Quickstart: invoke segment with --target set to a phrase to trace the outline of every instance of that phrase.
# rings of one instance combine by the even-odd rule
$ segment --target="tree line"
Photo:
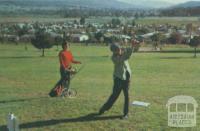
[[[162,10],[160,11],[160,15],[163,16],[200,16],[200,7],[194,7],[182,8],[178,7],[180,8],[175,8]]]

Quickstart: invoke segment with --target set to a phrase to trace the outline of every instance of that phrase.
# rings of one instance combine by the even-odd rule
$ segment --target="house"
[[[186,30],[178,30],[177,32],[181,34],[182,35],[186,34]]]
[[[144,39],[148,39],[149,38],[155,34],[159,32],[150,32],[152,33],[147,33],[139,36],[142,37]]]
[[[71,36],[71,40],[74,42],[81,42],[89,40],[89,36],[84,34],[72,34]]]

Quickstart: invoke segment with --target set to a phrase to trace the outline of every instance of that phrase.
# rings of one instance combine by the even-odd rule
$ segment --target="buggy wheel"
[[[73,98],[76,97],[77,93],[78,92],[74,89],[69,89],[67,93],[67,95],[69,98]]]
[[[61,97],[63,97],[63,98],[68,96],[68,89],[64,88],[64,90],[62,92]]]
[[[76,97],[77,93],[78,92],[74,89],[64,89],[61,96],[62,97],[64,98],[65,97],[73,98]]]

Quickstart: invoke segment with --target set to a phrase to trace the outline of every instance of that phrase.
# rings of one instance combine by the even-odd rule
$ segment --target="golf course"
[[[85,67],[72,79],[70,87],[77,91],[77,96],[74,98],[64,98],[58,97],[52,98],[48,96],[49,92],[60,78],[58,54],[61,46],[58,51],[56,47],[45,50],[45,57],[41,57],[41,51],[28,44],[28,50],[24,50],[24,45],[19,43],[18,45],[8,44],[0,44],[0,131],[6,131],[7,115],[10,113],[14,113],[19,122],[20,131],[63,131],[72,130],[91,131],[95,130],[128,131],[200,131],[200,111],[197,107],[197,122],[195,127],[182,128],[168,127],[168,111],[166,105],[168,100],[172,97],[179,95],[183,95],[192,96],[198,103],[200,100],[200,57],[197,53],[197,58],[193,58],[193,48],[177,46],[173,48],[169,46],[164,48],[164,52],[138,52],[134,53],[129,61],[132,71],[131,85],[129,91],[130,102],[129,107],[129,119],[125,120],[119,119],[123,113],[124,96],[122,91],[119,98],[109,111],[100,116],[94,115],[108,98],[112,91],[113,81],[113,64],[110,58],[112,54],[107,46],[87,46],[77,45],[72,43],[70,48],[73,53],[75,59],[81,61],[83,65],[73,65],[77,68]],[[138,106],[134,106],[130,103],[134,101],[141,101],[150,103],[149,107]]]

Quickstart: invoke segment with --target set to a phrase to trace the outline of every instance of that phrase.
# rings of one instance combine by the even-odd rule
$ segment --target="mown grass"
[[[166,23],[170,24],[169,23],[173,25],[180,26],[181,24],[185,24],[192,23],[197,25],[199,24],[199,20],[198,17],[147,17],[145,18],[141,18],[136,21],[137,23],[144,24],[157,24],[155,25],[164,24],[168,24]]]
[[[46,97],[51,88],[52,88],[59,78],[59,65],[57,55],[56,47],[46,51],[46,57],[40,57],[41,52],[31,46],[28,47],[28,51],[25,51],[23,45],[0,45],[0,130],[5,130],[6,119],[8,112],[13,112],[18,118],[20,122],[21,131],[55,131],[78,130],[105,130],[158,131],[198,131],[200,128],[200,112],[198,108],[197,113],[197,126],[193,128],[171,128],[167,126],[167,111],[166,104],[168,99],[176,95],[188,95],[194,97],[199,104],[200,99],[199,95],[200,80],[200,57],[194,58],[192,53],[135,53],[129,61],[132,69],[133,75],[131,80],[130,95],[130,102],[138,100],[152,103],[148,108],[141,107],[137,107],[130,105],[130,112],[128,120],[120,120],[118,116],[122,115],[123,101],[123,96],[122,94],[110,111],[99,117],[92,117],[92,113],[96,113],[109,96],[112,90],[112,79],[113,65],[110,59],[111,54],[108,47],[96,46],[72,46],[71,49],[76,59],[81,61],[85,64],[85,68],[72,80],[71,87],[78,91],[78,96],[72,99],[52,98]]]
[[[50,15],[46,15],[38,16],[40,15],[34,16],[29,15],[19,16],[1,16],[0,14],[1,20],[0,18],[0,23],[22,23],[26,22],[30,23],[35,22],[42,22],[46,23],[53,22],[72,22],[75,20],[79,21],[81,19],[77,18],[64,18],[58,15],[54,16]],[[170,24],[174,25],[179,26],[182,24],[185,24],[192,23],[195,25],[199,25],[199,18],[197,17],[141,17],[138,19],[136,19],[136,24],[141,24],[145,25],[154,24],[158,25],[163,24]],[[134,17],[128,17],[130,18],[122,17],[88,17],[90,18],[86,18],[86,23],[100,23],[102,24],[111,22],[113,18],[119,18],[121,21],[121,23],[132,23],[132,19],[133,21]]]

